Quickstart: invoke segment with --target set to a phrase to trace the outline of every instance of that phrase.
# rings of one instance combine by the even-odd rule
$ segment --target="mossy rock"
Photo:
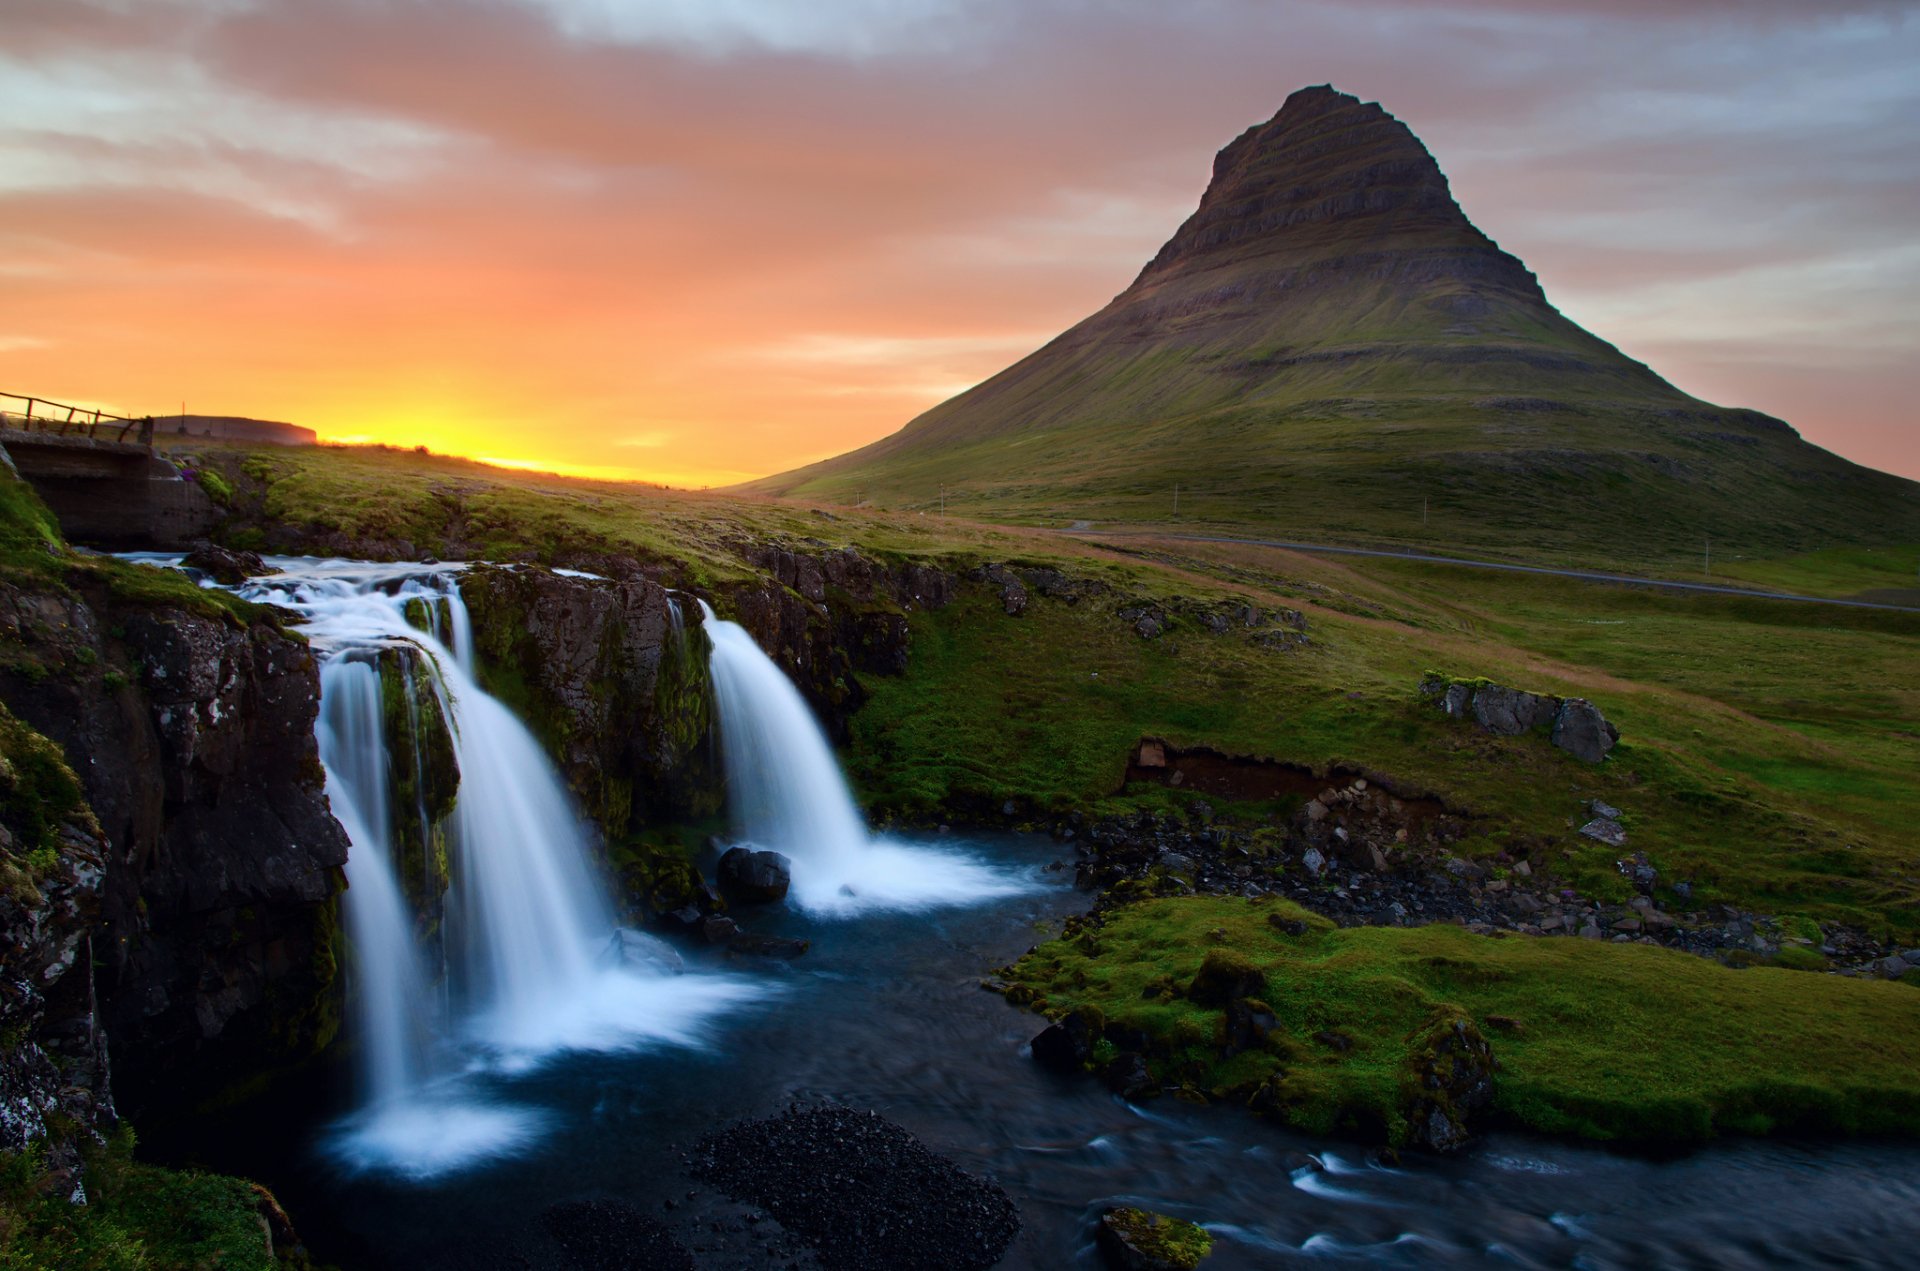
[[[1211,1252],[1213,1240],[1211,1234],[1196,1224],[1166,1215],[1133,1207],[1119,1207],[1105,1211],[1101,1218],[1098,1235],[1099,1245],[1109,1264],[1118,1271],[1192,1271]]]

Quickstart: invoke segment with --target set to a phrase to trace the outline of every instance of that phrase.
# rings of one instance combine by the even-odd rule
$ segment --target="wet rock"
[[[789,858],[779,852],[736,846],[726,851],[720,859],[717,872],[720,889],[730,897],[755,903],[770,903],[782,900],[788,895],[791,879],[791,864]]]
[[[236,586],[248,579],[271,572],[259,554],[249,551],[236,551],[209,543],[201,543],[183,558],[182,566],[206,575],[224,586]]]
[[[991,1180],[962,1170],[899,1126],[875,1114],[842,1107],[790,1108],[779,1116],[736,1124],[702,1139],[692,1156],[693,1173],[739,1200],[761,1206],[819,1253],[823,1264],[849,1271],[983,1271],[998,1262],[1020,1227],[1019,1211],[1004,1190]]]
[[[1051,1070],[1064,1073],[1081,1072],[1089,1060],[1096,1037],[1090,1022],[1081,1012],[1074,1011],[1051,1024],[1033,1039],[1030,1045],[1034,1061]]]
[[[690,903],[679,908],[660,914],[656,921],[662,927],[671,931],[692,932],[698,929],[706,916],[704,912],[697,904]]]
[[[629,928],[617,928],[610,940],[604,957],[608,965],[647,969],[660,973],[677,974],[684,972],[685,962],[673,948],[660,939]]]
[[[1117,1207],[1102,1213],[1096,1241],[1108,1266],[1115,1271],[1192,1271],[1211,1252],[1212,1237],[1202,1226],[1159,1213],[1131,1207]]]
[[[739,933],[738,925],[732,918],[719,914],[712,914],[702,919],[699,925],[700,934],[708,943],[719,944],[729,944]]]

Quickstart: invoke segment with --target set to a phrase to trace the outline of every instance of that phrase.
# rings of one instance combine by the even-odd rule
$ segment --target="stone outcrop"
[[[750,544],[739,549],[744,560],[767,576],[763,583],[733,585],[721,609],[748,630],[758,644],[796,683],[836,742],[846,741],[848,720],[865,700],[855,673],[897,675],[907,670],[911,612],[944,608],[955,597],[955,576],[920,562],[891,563],[874,561],[850,549],[805,551],[779,544]]]
[[[476,566],[461,576],[482,681],[532,725],[588,813],[615,839],[656,820],[717,812],[721,795],[706,740],[712,726],[705,637],[694,605],[676,602],[665,587],[629,562],[615,577],[580,577],[537,566]]]
[[[757,850],[735,845],[721,856],[717,872],[719,887],[730,896],[751,903],[778,902],[787,896],[791,882],[791,862],[784,854],[769,850]]]
[[[99,923],[92,939],[100,1012],[115,1058],[115,1093],[123,1109],[174,1108],[227,1082],[309,1055],[330,1040],[337,1028],[336,903],[348,844],[327,807],[314,732],[319,690],[316,659],[305,641],[246,611],[88,583],[75,590],[0,585],[0,642],[19,652],[0,666],[0,699],[71,758],[106,844]]]
[[[1483,681],[1456,680],[1430,673],[1420,684],[1421,694],[1435,701],[1444,714],[1456,719],[1471,719],[1486,732],[1503,736],[1518,736],[1545,730],[1552,744],[1590,765],[1602,762],[1619,739],[1619,732],[1593,703],[1583,698],[1561,698],[1519,690]]]

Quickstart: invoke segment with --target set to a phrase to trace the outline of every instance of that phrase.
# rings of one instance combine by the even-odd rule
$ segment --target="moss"
[[[216,468],[201,468],[196,474],[198,484],[214,503],[222,507],[231,507],[234,496],[233,487]]]
[[[57,864],[62,847],[61,826],[72,822],[92,836],[99,831],[81,785],[60,747],[21,721],[0,702],[0,819],[11,839],[11,847],[0,849],[0,885],[21,900],[37,901],[37,886]]]
[[[1210,1233],[1196,1224],[1166,1215],[1131,1207],[1119,1207],[1107,1212],[1103,1220],[1134,1250],[1146,1258],[1178,1271],[1192,1271],[1212,1250],[1213,1239]]]
[[[1721,1134],[1782,1130],[1920,1136],[1920,998],[1899,985],[1763,967],[1735,971],[1698,957],[1655,947],[1548,938],[1489,939],[1449,926],[1341,929],[1287,902],[1195,897],[1141,902],[1109,912],[1092,941],[1079,931],[1040,946],[1004,974],[1016,994],[1056,1015],[1095,1007],[1105,1012],[1109,1038],[1145,1034],[1155,1078],[1215,1091],[1311,1133],[1342,1131],[1393,1139],[1405,1134],[1406,1075],[1429,1057],[1436,1018],[1461,1019],[1495,1039],[1494,1118],[1539,1131],[1637,1143],[1690,1144]],[[1229,1054],[1224,1011],[1153,990],[1189,979],[1224,948],[1260,970],[1276,1025],[1267,1046]],[[1337,1030],[1350,1044],[1324,1047],[1313,1039]],[[1207,943],[1214,930],[1225,931],[1224,946]]]
[[[1829,965],[1827,958],[1814,949],[1803,946],[1788,945],[1781,948],[1770,960],[1771,965],[1794,970],[1809,971],[1825,971]]]
[[[107,1146],[87,1152],[85,1180],[88,1204],[71,1205],[58,1181],[47,1176],[39,1153],[0,1154],[0,1265],[20,1271],[196,1271],[217,1266],[222,1271],[269,1271],[284,1266],[269,1249],[261,1189],[243,1179],[191,1170],[170,1170],[135,1161],[133,1134],[124,1127]]]

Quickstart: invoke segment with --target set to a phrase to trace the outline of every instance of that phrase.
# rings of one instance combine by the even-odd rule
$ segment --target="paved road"
[[[1076,529],[1058,532],[1087,537],[1147,537],[1170,540],[1272,547],[1309,553],[1363,556],[1562,577],[1588,581],[1677,591],[1737,596],[1906,613],[1920,613],[1920,608],[1860,600],[1811,596],[1718,585],[1654,579],[1626,575],[1475,560],[1411,552],[1336,546],[1303,542],[1140,531]]]

